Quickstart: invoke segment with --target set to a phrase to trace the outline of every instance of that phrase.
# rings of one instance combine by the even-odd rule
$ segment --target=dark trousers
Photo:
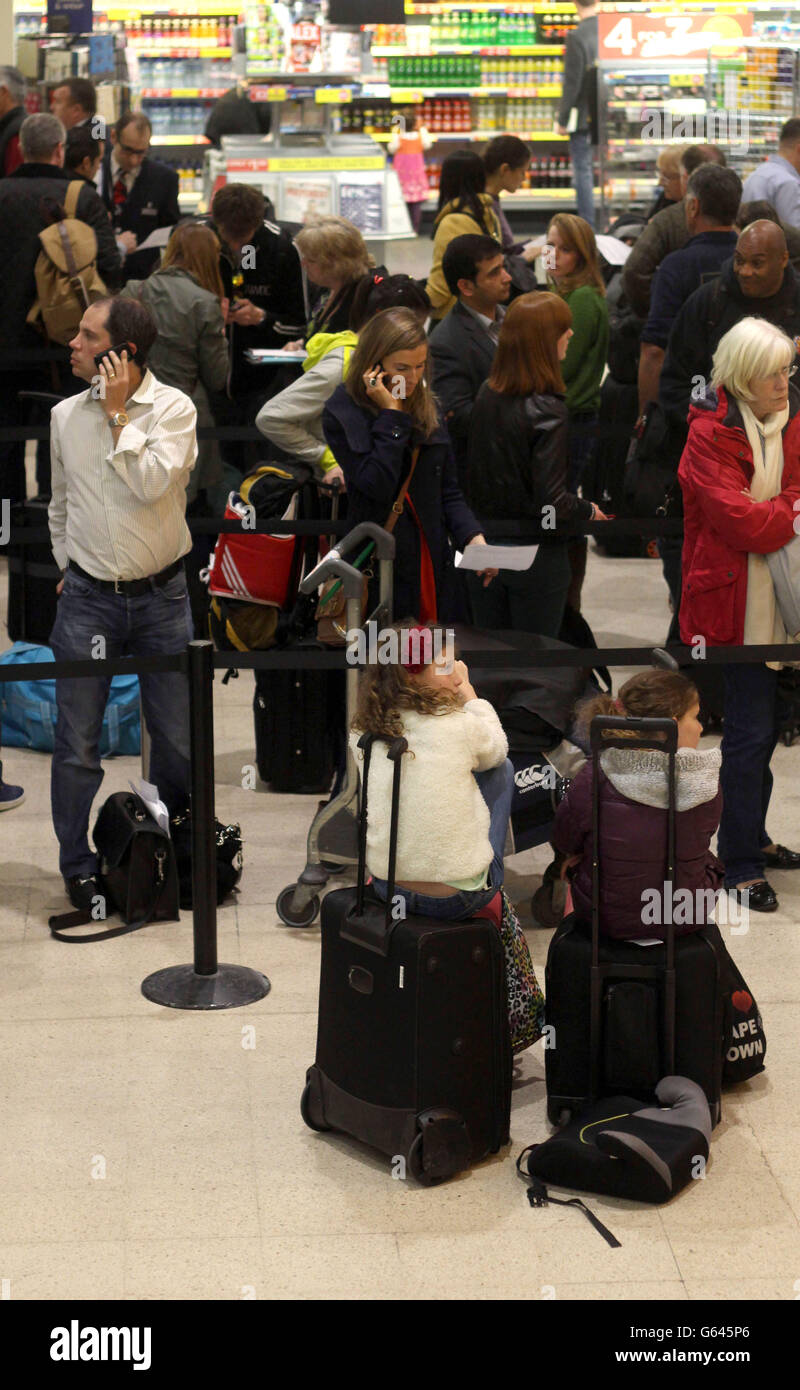
[[[527,631],[554,638],[558,636],[562,624],[571,574],[566,542],[541,544],[532,567],[527,571],[503,571],[484,589],[482,580],[471,571],[468,577],[473,623],[478,627],[490,630],[510,630]]]
[[[723,795],[723,808],[718,839],[718,852],[725,866],[725,885],[730,888],[740,882],[763,877],[765,865],[763,848],[772,841],[765,826],[773,782],[769,763],[778,740],[779,712],[778,672],[762,664],[731,664],[724,668],[725,690],[725,716],[723,725],[721,783]]]
[[[657,544],[662,563],[662,570],[673,604],[673,611],[666,643],[680,643],[679,615],[682,589],[682,559],[683,537],[659,537]]]

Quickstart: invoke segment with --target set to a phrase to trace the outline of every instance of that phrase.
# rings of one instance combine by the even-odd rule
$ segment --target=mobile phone
[[[112,352],[121,360],[122,351],[128,353],[128,362],[135,362],[137,355],[130,342],[123,342],[123,343],[112,346],[94,357],[94,362],[99,372],[104,358]]]

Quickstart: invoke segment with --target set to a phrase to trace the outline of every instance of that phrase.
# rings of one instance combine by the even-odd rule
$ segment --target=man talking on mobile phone
[[[49,509],[50,543],[62,574],[57,615],[50,641],[57,661],[181,653],[194,635],[182,559],[192,545],[185,517],[186,486],[197,456],[195,407],[185,394],[156,380],[146,364],[158,331],[150,310],[131,298],[98,300],[86,310],[70,347],[72,373],[89,384],[88,389],[57,404],[51,415],[52,498]],[[69,898],[75,907],[90,912],[93,898],[101,892],[97,882],[98,858],[89,845],[87,832],[92,803],[103,778],[98,745],[111,678],[101,674],[96,678],[61,679],[56,682],[57,722],[51,780],[52,819],[60,847],[60,865]],[[172,814],[186,804],[189,790],[188,682],[182,673],[143,673],[140,677],[143,714],[152,741],[149,776]]]

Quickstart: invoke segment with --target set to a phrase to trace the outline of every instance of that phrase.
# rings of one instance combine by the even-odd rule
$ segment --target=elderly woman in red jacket
[[[708,645],[750,645],[787,642],[765,556],[792,540],[800,502],[800,394],[789,382],[794,371],[795,345],[781,330],[763,319],[744,318],[722,337],[714,357],[711,383],[689,409],[690,431],[678,472],[684,498],[683,590],[680,613],[681,640],[691,645],[701,636]],[[725,866],[725,885],[759,911],[774,911],[779,904],[764,869],[800,868],[800,855],[772,842],[765,827],[772,784],[770,760],[778,739],[778,663],[731,664],[725,667],[725,705],[721,779],[724,803],[717,848]]]

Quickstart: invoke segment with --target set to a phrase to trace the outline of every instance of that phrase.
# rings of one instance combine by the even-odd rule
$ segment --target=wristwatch
[[[120,410],[109,416],[109,423],[112,428],[118,428],[126,426],[129,422],[129,417],[125,411]]]

